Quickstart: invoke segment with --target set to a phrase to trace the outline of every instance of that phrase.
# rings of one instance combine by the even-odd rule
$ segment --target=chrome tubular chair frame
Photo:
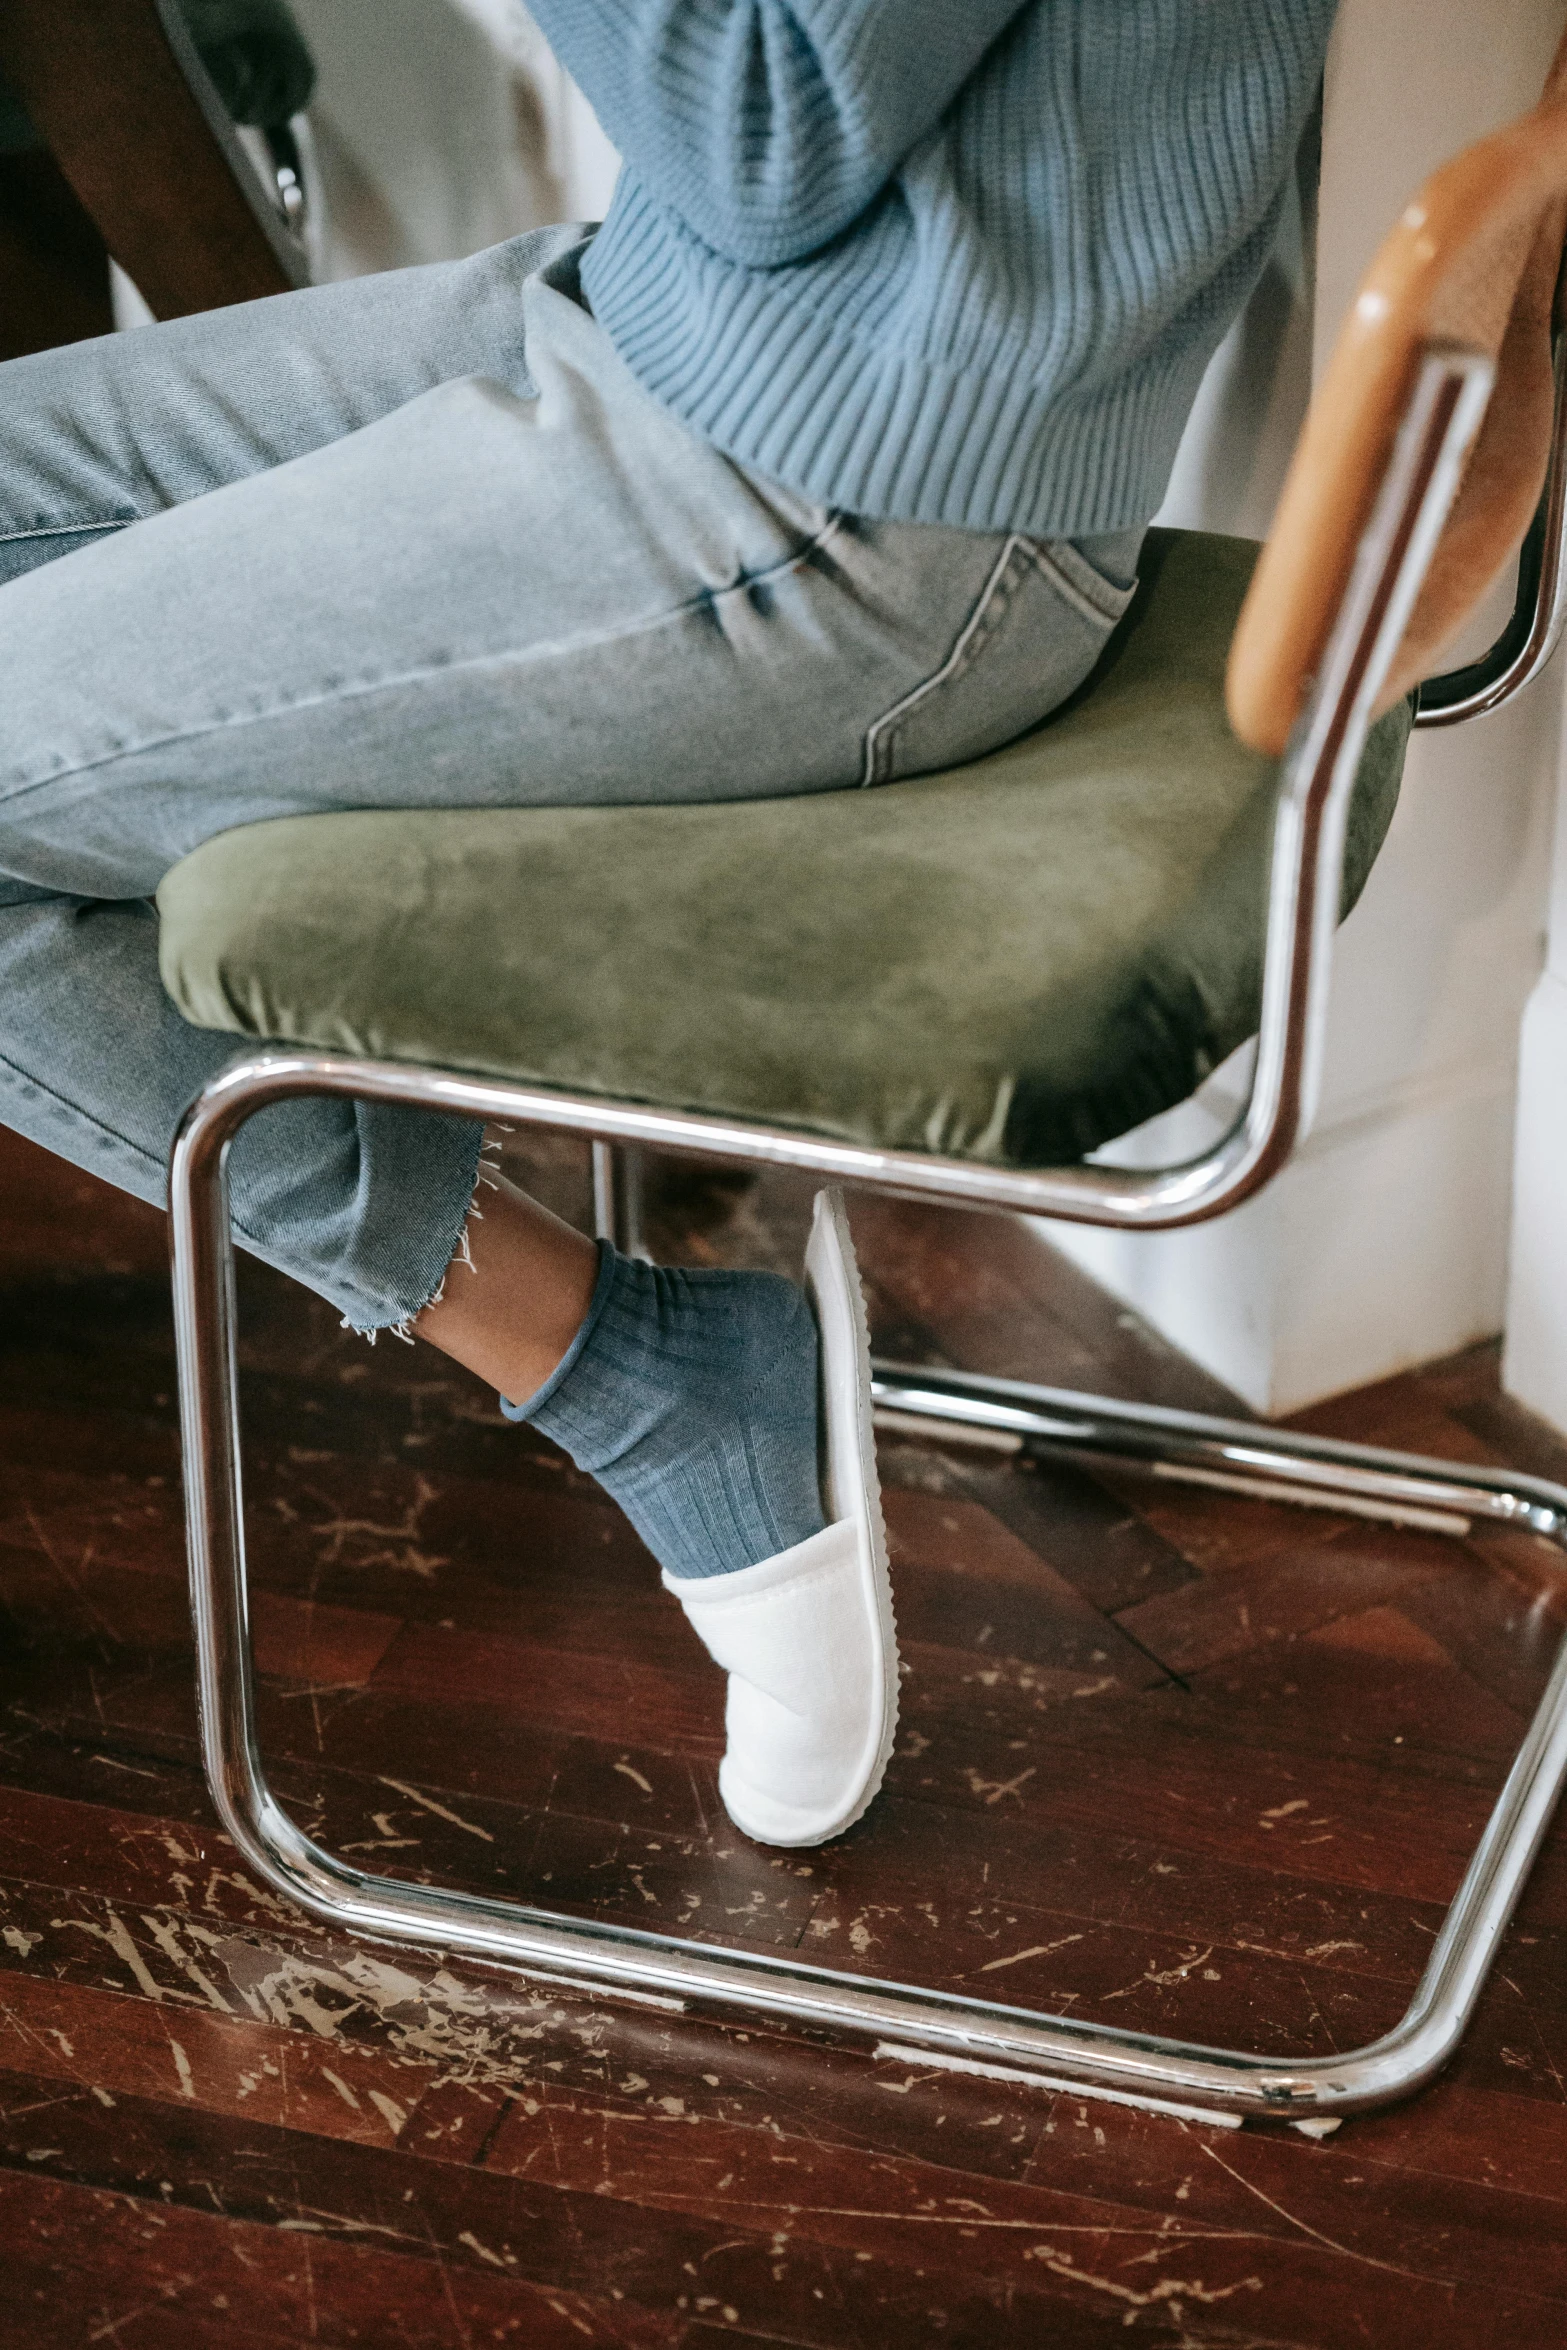
[[[282,1048],[258,1048],[227,1067],[190,1106],[172,1152],[171,1213],[190,1558],[204,1758],[215,1806],[245,1863],[284,1897],[338,1928],[671,2003],[762,2013],[937,2058],[1182,2110],[1298,2120],[1364,2110],[1406,2094],[1435,2074],[1457,2046],[1567,1775],[1567,1644],[1400,2025],[1355,2053],[1291,2064],[756,1955],[369,1874],[320,1848],[285,1813],[268,1787],[257,1744],[247,1598],[226,1154],[244,1120],[271,1101],[313,1091],[388,1101],[579,1134],[593,1145],[600,1224],[626,1221],[628,1202],[616,1199],[616,1159],[628,1145],[786,1166],[900,1195],[1144,1230],[1204,1221],[1252,1193],[1278,1168],[1307,1124],[1317,1081],[1348,801],[1374,704],[1436,543],[1492,380],[1491,362],[1459,349],[1427,353],[1310,703],[1283,766],[1270,889],[1261,1027],[1252,1098],[1232,1132],[1204,1157],[1175,1168],[1135,1171],[1088,1165],[1027,1173],[414,1066]],[[1478,1519],[1521,1527],[1567,1546],[1567,1491],[1539,1481],[997,1380],[878,1367],[877,1401],[902,1421],[1006,1432],[1037,1448],[1142,1461],[1168,1474],[1454,1533]]]
[[[1498,708],[1538,676],[1552,658],[1567,627],[1567,333],[1557,331],[1553,347],[1555,398],[1550,457],[1540,505],[1520,551],[1514,609],[1508,624],[1491,649],[1476,662],[1422,683],[1414,724],[1421,727],[1447,727]]]

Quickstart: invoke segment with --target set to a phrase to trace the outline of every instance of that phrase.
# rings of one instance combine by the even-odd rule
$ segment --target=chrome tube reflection
[[[1426,681],[1420,689],[1415,725],[1424,728],[1452,726],[1501,707],[1535,679],[1552,659],[1567,625],[1567,334],[1558,331],[1554,348],[1555,400],[1549,461],[1540,505],[1520,553],[1515,608],[1501,636],[1480,660]]]

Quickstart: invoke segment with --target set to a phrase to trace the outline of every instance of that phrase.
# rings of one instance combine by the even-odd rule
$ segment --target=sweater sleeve
[[[874,200],[910,148],[935,125],[995,39],[1034,0],[529,0],[532,13],[650,197],[678,215],[706,243],[735,261],[762,267],[798,260],[842,231]]]

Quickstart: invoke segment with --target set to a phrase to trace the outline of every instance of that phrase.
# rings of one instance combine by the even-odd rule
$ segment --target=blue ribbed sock
[[[824,1527],[818,1468],[818,1336],[811,1307],[794,1283],[771,1273],[657,1268],[621,1255],[604,1242],[593,1301],[572,1346],[546,1385],[520,1406],[500,1400],[506,1417],[538,1427],[606,1488],[669,1574],[686,1577],[715,1577],[752,1565],[804,1540]]]

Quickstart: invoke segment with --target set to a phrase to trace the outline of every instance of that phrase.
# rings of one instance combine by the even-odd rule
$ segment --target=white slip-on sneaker
[[[780,1554],[730,1574],[700,1579],[662,1576],[711,1655],[728,1672],[727,1749],[719,1774],[720,1793],[734,1826],[756,1841],[775,1846],[816,1846],[842,1833],[862,1815],[881,1786],[897,1729],[898,1665],[885,1534],[873,1445],[869,1340],[862,1294],[841,1192],[819,1191],[804,1269],[819,1328],[825,1448],[824,1505],[830,1521],[821,1531]]]

